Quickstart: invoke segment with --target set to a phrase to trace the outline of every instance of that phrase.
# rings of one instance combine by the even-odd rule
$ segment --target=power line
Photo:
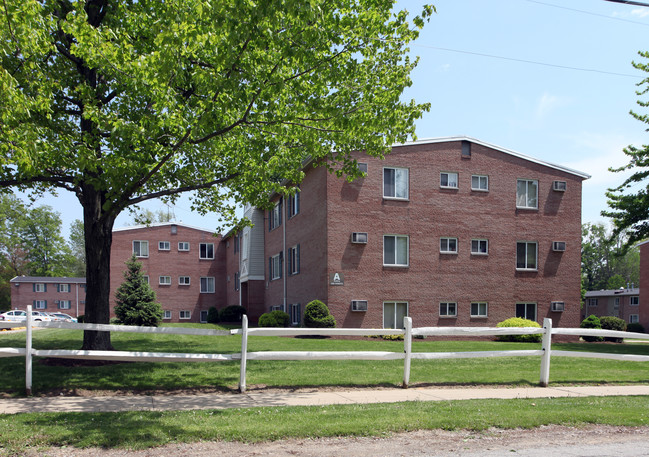
[[[581,13],[613,20],[636,24],[636,25],[649,26],[649,23],[642,22],[621,18],[593,12],[563,6],[544,2],[536,0],[525,0],[529,2],[570,11],[577,12]],[[604,0],[607,1],[632,4],[640,6],[649,6],[649,4],[641,4],[638,2],[630,2],[622,0]]]

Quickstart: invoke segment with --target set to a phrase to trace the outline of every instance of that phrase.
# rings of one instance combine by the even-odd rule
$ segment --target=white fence
[[[644,334],[605,330],[573,328],[553,328],[551,319],[546,318],[542,328],[430,327],[412,328],[412,318],[405,317],[405,329],[376,329],[342,328],[317,329],[311,328],[249,328],[247,316],[243,316],[242,328],[228,331],[173,327],[148,327],[94,324],[80,324],[57,322],[36,322],[32,319],[31,306],[28,306],[28,319],[26,323],[0,323],[0,328],[26,327],[26,348],[14,348],[0,347],[0,357],[11,357],[24,356],[26,361],[26,393],[32,395],[32,357],[39,357],[140,362],[209,362],[240,361],[240,372],[239,391],[246,392],[246,365],[248,360],[404,360],[403,386],[408,387],[412,360],[533,356],[541,356],[540,375],[540,385],[547,387],[549,382],[551,356],[611,359],[625,361],[649,361],[649,356],[551,350],[552,335],[595,336],[649,340],[649,334]],[[160,334],[175,334],[213,336],[241,335],[241,352],[232,354],[178,353],[167,353],[124,351],[40,350],[32,348],[32,327]],[[308,336],[335,336],[404,335],[404,352],[368,351],[274,351],[248,352],[247,348],[249,336]],[[421,336],[454,336],[463,337],[517,335],[542,334],[541,350],[482,351],[478,352],[412,352],[412,339]]]

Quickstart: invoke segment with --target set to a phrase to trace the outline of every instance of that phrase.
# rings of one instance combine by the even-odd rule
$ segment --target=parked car
[[[7,322],[22,322],[26,321],[27,315],[25,311],[19,310],[13,310],[0,314],[0,320]]]
[[[52,313],[53,315],[58,317],[61,320],[59,321],[68,322],[77,323],[77,318],[75,318],[65,313]]]
[[[56,313],[48,312],[42,312],[41,310],[41,313],[47,315],[50,319],[51,321],[56,322],[60,322],[65,320],[61,317],[56,315]]]
[[[46,314],[48,313],[37,311],[32,311],[32,319],[35,321],[42,321],[46,322],[47,321],[51,321],[51,318]]]

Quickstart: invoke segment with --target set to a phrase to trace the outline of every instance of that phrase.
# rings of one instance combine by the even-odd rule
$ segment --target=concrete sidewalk
[[[392,403],[408,401],[440,401],[478,399],[550,398],[559,397],[617,396],[649,395],[649,386],[641,385],[632,386],[608,386],[493,388],[417,387],[406,389],[353,390],[300,392],[252,392],[243,394],[225,393],[190,395],[120,396],[88,397],[39,397],[8,399],[0,399],[0,414],[8,414],[34,412],[99,412],[213,409],[346,404]]]

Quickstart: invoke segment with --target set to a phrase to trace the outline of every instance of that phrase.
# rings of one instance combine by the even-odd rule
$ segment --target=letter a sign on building
[[[331,273],[330,276],[330,285],[340,285],[340,286],[344,285],[344,281],[343,274],[339,273]]]

